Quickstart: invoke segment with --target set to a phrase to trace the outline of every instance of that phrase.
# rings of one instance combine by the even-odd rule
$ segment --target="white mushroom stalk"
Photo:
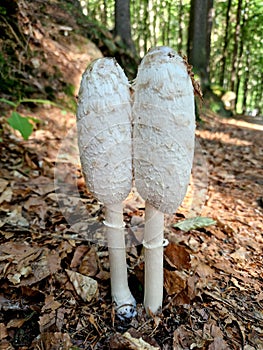
[[[145,287],[144,304],[148,313],[156,313],[162,305],[163,293],[163,247],[164,213],[174,213],[183,200],[189,183],[194,151],[195,118],[194,103],[194,93],[192,83],[185,64],[181,56],[168,47],[158,47],[150,50],[141,62],[135,82],[134,87],[133,121],[134,125],[133,136],[133,156],[135,179],[135,185],[138,191],[146,201],[145,214],[145,234],[144,238],[145,256]]]
[[[114,59],[103,58],[95,61],[89,66],[83,75],[80,88],[77,115],[78,140],[82,169],[89,189],[105,206],[105,224],[107,228],[107,234],[111,275],[111,289],[113,301],[116,305],[117,314],[122,318],[134,317],[136,304],[128,286],[123,217],[123,201],[130,192],[132,181],[132,154],[131,125],[131,109],[129,83],[123,71]]]

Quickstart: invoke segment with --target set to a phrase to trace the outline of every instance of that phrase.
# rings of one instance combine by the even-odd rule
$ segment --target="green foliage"
[[[173,227],[177,228],[183,231],[187,232],[191,230],[206,227],[211,225],[215,225],[216,223],[217,222],[212,219],[207,217],[203,217],[197,216],[199,217],[192,218],[185,220],[179,222],[173,225]]]
[[[224,1],[214,1],[214,9],[212,19],[211,53],[209,70],[210,72],[211,84],[217,86],[219,91],[233,90],[237,96],[236,107],[237,111],[243,112],[257,108],[262,112],[263,108],[262,91],[262,69],[263,59],[262,32],[263,12],[259,0],[245,0],[241,1],[240,23],[237,23],[238,6],[241,0],[231,0],[230,10],[228,23],[226,23],[228,4],[230,0]],[[162,0],[150,1],[130,0],[130,7],[132,35],[138,53],[142,57],[151,46],[162,45],[168,45],[183,53],[187,53],[188,31],[190,12],[191,0]],[[114,0],[90,0],[83,6],[89,22],[93,20],[112,31],[114,27]],[[219,107],[213,103],[212,109],[217,112]],[[105,45],[110,46],[106,38]],[[225,66],[223,63],[225,58]]]
[[[22,115],[15,111],[14,110],[11,114],[11,115],[7,120],[9,125],[14,129],[19,131],[24,139],[24,140],[28,140],[29,136],[32,134],[33,130],[33,125],[30,120],[32,119],[29,117],[23,117]]]
[[[2,6],[0,6],[0,15],[6,15],[6,8]]]
[[[0,98],[0,102],[5,103],[12,107],[13,107],[13,109],[10,116],[7,120],[8,124],[14,129],[20,132],[20,133],[24,140],[28,140],[32,133],[35,125],[40,123],[41,121],[39,119],[28,116],[23,116],[19,113],[17,112],[17,108],[23,103],[45,104],[50,105],[61,108],[64,112],[65,108],[62,106],[58,105],[58,104],[48,100],[40,99],[23,99],[16,102],[11,101],[4,98]]]

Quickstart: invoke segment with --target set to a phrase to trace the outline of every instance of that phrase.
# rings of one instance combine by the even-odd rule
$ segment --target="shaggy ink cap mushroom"
[[[136,304],[128,286],[126,257],[125,252],[125,245],[122,201],[126,198],[130,191],[132,182],[132,152],[131,129],[131,109],[129,83],[127,78],[115,59],[107,58],[101,58],[89,65],[83,75],[80,88],[77,115],[78,142],[82,169],[88,188],[92,194],[105,205],[105,225],[107,229],[107,237],[109,254],[111,278],[111,291],[117,314],[122,319],[134,317]]]
[[[158,312],[162,305],[163,291],[163,247],[164,213],[174,213],[181,203],[185,195],[190,179],[194,150],[195,119],[193,86],[182,58],[169,47],[158,47],[150,50],[142,60],[134,84],[133,123],[133,159],[135,179],[135,185],[139,193],[145,200],[145,229],[144,236],[145,258],[145,282],[144,307],[149,314]]]

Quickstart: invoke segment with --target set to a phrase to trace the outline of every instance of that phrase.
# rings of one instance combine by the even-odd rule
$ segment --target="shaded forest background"
[[[213,112],[223,112],[221,99],[226,109],[232,112],[254,115],[262,114],[263,49],[262,44],[262,32],[263,12],[259,0],[229,0],[225,1],[201,0],[166,0],[162,1],[114,0],[80,1],[76,0],[56,1],[52,5],[59,4],[71,15],[60,19],[55,12],[46,12],[47,2],[36,1],[35,17],[26,15],[25,8],[35,7],[30,1],[2,0],[0,7],[0,65],[1,91],[7,98],[18,99],[29,97],[46,98],[52,100],[59,100],[58,91],[64,92],[71,99],[76,92],[74,86],[68,82],[61,82],[60,88],[52,83],[61,75],[56,66],[48,65],[47,59],[39,49],[41,45],[41,31],[37,26],[43,18],[45,22],[57,22],[49,33],[50,37],[73,35],[79,34],[95,43],[103,55],[115,56],[131,79],[135,77],[138,63],[150,47],[158,45],[169,45],[183,54],[187,54],[189,62],[193,65],[197,79],[201,80],[202,88]],[[46,82],[43,88],[36,78],[46,77]]]

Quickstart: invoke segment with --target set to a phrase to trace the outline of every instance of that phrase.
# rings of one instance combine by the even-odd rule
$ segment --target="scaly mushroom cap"
[[[129,83],[123,71],[114,59],[108,58],[101,58],[89,65],[82,78],[79,94],[79,99],[77,115],[78,143],[82,168],[89,190],[102,202],[107,205],[117,203],[124,200],[129,193],[132,181],[131,114]]]
[[[194,93],[191,79],[181,56],[168,47],[158,47],[150,50],[141,62],[134,85],[133,121],[134,125],[133,137],[135,185],[142,197],[158,210],[165,213],[174,213],[181,203],[185,195],[189,183],[194,151],[195,116],[194,105]]]

